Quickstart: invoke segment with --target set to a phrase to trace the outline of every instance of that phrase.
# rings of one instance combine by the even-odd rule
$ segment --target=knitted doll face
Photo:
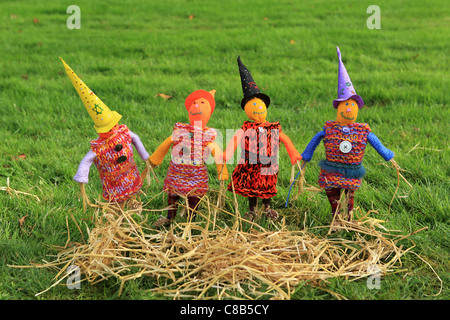
[[[250,100],[245,104],[244,109],[249,119],[254,121],[258,123],[262,123],[266,122],[267,110],[267,108],[265,104],[262,99],[257,98],[253,98]]]
[[[211,116],[211,108],[210,104],[206,99],[202,98],[197,98],[197,99],[193,101],[189,107],[189,116],[190,124],[193,125],[199,125],[200,122],[202,127],[205,127],[208,122]]]
[[[338,105],[337,112],[337,122],[343,125],[346,125],[354,123],[357,117],[358,113],[358,105],[356,101],[352,99],[348,99],[348,100],[343,101]]]
[[[119,124],[116,124],[111,130],[105,133],[98,133],[101,138],[105,139],[109,138],[114,131],[119,127]]]

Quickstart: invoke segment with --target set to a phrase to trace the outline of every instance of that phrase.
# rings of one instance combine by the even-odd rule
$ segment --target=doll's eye
[[[352,106],[354,106],[354,103],[352,103]]]
[[[255,101],[253,104],[254,105],[256,105]]]
[[[347,107],[349,103],[346,103],[346,105]]]

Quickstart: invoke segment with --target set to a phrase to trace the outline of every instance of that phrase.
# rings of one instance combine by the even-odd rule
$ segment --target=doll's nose
[[[351,108],[347,108],[346,112],[347,110],[347,112],[351,112]]]

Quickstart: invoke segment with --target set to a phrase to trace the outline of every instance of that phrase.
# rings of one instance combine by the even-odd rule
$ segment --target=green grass
[[[371,1],[209,1],[76,1],[81,10],[81,30],[66,29],[67,1],[2,1],[0,5],[0,134],[0,186],[5,186],[9,176],[11,188],[39,195],[41,202],[25,195],[14,197],[0,190],[0,299],[36,299],[33,295],[51,286],[55,271],[47,269],[15,269],[6,265],[25,265],[51,259],[52,245],[64,245],[67,239],[66,216],[75,241],[81,240],[70,215],[87,224],[90,212],[83,213],[78,196],[78,186],[72,179],[80,160],[89,149],[89,140],[96,137],[92,122],[68,78],[58,57],[62,57],[111,109],[123,114],[123,122],[139,135],[150,153],[169,135],[175,122],[188,120],[183,103],[188,94],[197,89],[216,90],[216,110],[208,125],[223,131],[239,128],[246,117],[239,104],[242,94],[236,59],[239,54],[261,89],[272,98],[267,120],[281,122],[284,132],[289,135],[300,153],[326,120],[336,118],[331,103],[336,96],[337,66],[336,44],[340,46],[344,61],[357,91],[365,99],[366,107],[359,112],[358,121],[367,123],[386,146],[394,151],[399,165],[408,171],[403,174],[414,187],[411,191],[401,181],[398,195],[409,196],[394,199],[389,213],[389,206],[397,185],[396,172],[379,164],[384,160],[369,146],[364,161],[368,173],[355,197],[356,204],[366,210],[373,208],[379,210],[378,218],[387,219],[386,228],[402,230],[406,234],[424,227],[429,228],[410,237],[416,245],[413,250],[431,265],[443,282],[443,292],[437,296],[441,283],[429,267],[413,253],[405,255],[402,262],[408,272],[383,277],[380,290],[368,290],[365,280],[350,282],[340,278],[331,280],[326,289],[351,299],[448,299],[449,261],[449,188],[448,127],[449,121],[448,94],[449,10],[444,1],[377,1],[381,11],[381,30],[366,29],[367,9]],[[287,208],[283,208],[289,188],[290,166],[286,151],[281,148],[278,193],[273,204],[293,229],[330,223],[329,205],[324,194],[303,195]],[[59,285],[42,295],[38,299],[117,299],[118,283],[112,279],[94,286],[84,284],[81,290],[70,290]],[[163,298],[147,293],[154,280],[144,278],[126,283],[121,299],[146,299]],[[334,299],[333,295],[305,282],[292,295],[292,299]],[[321,144],[306,171],[307,182],[317,186],[318,161],[325,154]],[[97,197],[101,189],[96,169],[92,166],[87,191],[91,199]],[[162,182],[169,162],[168,156],[156,172]],[[163,184],[154,184],[146,191],[149,197],[160,192]],[[165,206],[162,195],[151,204],[157,208]],[[158,93],[174,96],[169,101],[153,97]],[[211,166],[211,188],[219,186]],[[240,208],[246,208],[246,199],[238,197]],[[19,227],[19,219],[26,215],[25,225]]]

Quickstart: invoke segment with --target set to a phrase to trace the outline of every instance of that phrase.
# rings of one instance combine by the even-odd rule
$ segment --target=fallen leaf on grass
[[[23,153],[21,154],[20,154],[17,156],[15,156],[11,155],[11,159],[12,161],[16,161],[26,159],[27,155]]]
[[[155,95],[155,97],[159,97],[158,96],[163,98],[163,99],[167,100],[173,97],[171,96],[160,93],[159,93]]]
[[[189,20],[193,20],[195,16],[196,15],[192,14],[189,16]]]
[[[40,21],[36,18],[34,18],[33,21],[34,24],[38,24],[39,22]]]
[[[25,221],[28,216],[28,214],[24,216],[18,220],[19,222],[19,226],[22,227],[24,225]]]

